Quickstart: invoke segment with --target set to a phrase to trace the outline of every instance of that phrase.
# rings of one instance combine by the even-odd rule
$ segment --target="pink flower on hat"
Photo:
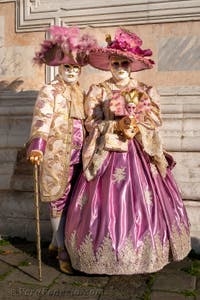
[[[115,36],[115,40],[116,40],[122,43],[126,43],[130,45],[131,47],[140,46],[141,46],[143,42],[142,41],[136,34],[131,32],[127,30],[123,30],[120,28],[116,31]]]
[[[146,56],[150,56],[152,55],[152,51],[150,49],[142,50],[140,47],[142,44],[143,43],[141,39],[134,33],[129,32],[128,30],[122,29],[121,28],[116,31],[114,42],[113,40],[109,45],[108,48],[121,50],[124,51],[128,51],[132,53],[143,57]]]
[[[130,60],[130,64],[131,72],[136,72],[147,69],[151,69],[154,65],[154,61],[145,56],[152,56],[152,52],[149,48],[145,50],[141,49],[142,41],[136,34],[120,28],[121,29],[117,29],[114,40],[111,39],[111,35],[109,34],[106,35],[106,40],[108,44],[106,47],[94,47],[90,52],[88,56],[88,61],[90,65],[98,69],[106,71],[110,71],[110,57],[113,56],[123,57]]]

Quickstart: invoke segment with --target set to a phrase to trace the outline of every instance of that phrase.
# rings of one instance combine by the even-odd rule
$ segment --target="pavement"
[[[89,275],[77,272],[75,275],[67,275],[59,271],[58,262],[55,257],[49,256],[47,243],[42,243],[42,283],[38,279],[38,263],[36,257],[36,253],[35,244],[19,238],[14,238],[6,240],[0,239],[0,300],[30,300],[58,300],[80,300],[84,299],[91,300],[171,300],[200,300],[200,257],[192,252],[183,261],[170,263],[160,271],[155,273],[140,275],[111,276],[109,275]]]

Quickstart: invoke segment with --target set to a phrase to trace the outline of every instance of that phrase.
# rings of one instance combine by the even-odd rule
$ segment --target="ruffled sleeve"
[[[164,154],[163,145],[161,137],[159,132],[159,128],[162,124],[160,108],[160,97],[156,89],[153,87],[144,86],[144,92],[148,95],[150,103],[150,109],[147,113],[144,121],[139,123],[138,126],[140,134],[136,137],[141,141],[145,152],[151,156],[153,161],[157,166],[162,176],[166,176],[166,170],[168,166],[168,162]]]
[[[150,117],[154,123],[155,127],[160,127],[162,124],[161,116],[160,105],[160,96],[156,88],[154,87],[150,87],[147,89],[147,93],[150,99]]]
[[[96,175],[101,166],[105,160],[108,153],[108,151],[117,151],[117,147],[115,142],[118,138],[117,134],[113,133],[116,125],[116,121],[111,118],[113,117],[109,115],[109,110],[107,106],[109,103],[109,96],[103,86],[97,85],[92,85],[86,97],[85,106],[85,110],[86,118],[85,125],[86,129],[89,133],[84,142],[82,154],[83,167],[85,175],[88,180],[92,180]],[[111,135],[116,135],[116,139],[112,140],[111,146],[108,150],[108,144],[107,137]],[[121,143],[123,142],[119,141],[120,149],[123,147]]]
[[[85,123],[86,129],[89,132],[93,131],[96,129],[100,134],[104,133],[108,131],[113,131],[116,121],[112,120],[109,120],[109,116],[106,115],[106,105],[109,105],[108,96],[104,88],[98,85],[92,85],[90,88],[86,97],[85,104],[85,109],[86,119]]]
[[[141,116],[139,122],[140,124],[149,129],[155,129],[161,126],[162,124],[160,108],[160,104],[159,99],[160,99],[159,95],[157,91],[154,87],[149,87],[145,85],[143,85],[141,90],[140,90],[144,96],[143,98],[146,100],[141,99],[143,100],[139,101],[141,102],[139,106],[142,106],[142,111]]]

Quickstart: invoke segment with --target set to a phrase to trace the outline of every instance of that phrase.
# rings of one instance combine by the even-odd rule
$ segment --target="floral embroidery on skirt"
[[[143,150],[138,141],[132,139],[129,143],[128,152],[110,152],[107,157],[97,175],[94,179],[88,182],[83,174],[81,175],[71,200],[67,216],[65,231],[65,242],[74,268],[86,273],[107,274],[133,274],[155,272],[162,268],[172,260],[181,260],[187,255],[191,248],[190,243],[189,224],[186,211],[177,186],[169,168],[164,179],[152,164],[150,158]]]

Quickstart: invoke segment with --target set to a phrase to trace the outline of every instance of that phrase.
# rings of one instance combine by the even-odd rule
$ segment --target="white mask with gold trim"
[[[115,57],[117,58],[111,58],[110,61],[110,70],[114,78],[118,81],[123,80],[130,77],[131,70],[130,63],[131,63],[128,59],[124,58],[119,58]]]
[[[65,65],[60,65],[59,68],[59,73],[62,78],[66,83],[73,84],[77,82],[79,78],[81,71],[81,69],[79,65],[73,65],[67,64]]]

